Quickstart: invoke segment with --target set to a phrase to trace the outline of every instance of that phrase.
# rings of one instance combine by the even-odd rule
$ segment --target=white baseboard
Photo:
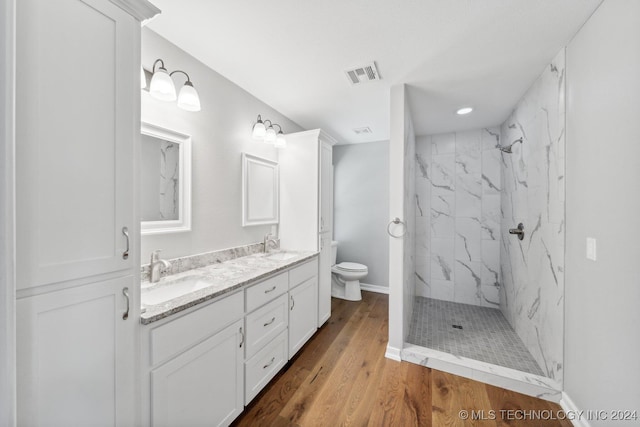
[[[363,283],[361,281],[360,286],[361,290],[379,293],[385,294],[389,294],[389,288],[385,286],[375,285]]]
[[[588,421],[584,416],[579,416],[581,413],[581,411],[572,400],[565,392],[562,392],[562,397],[559,403],[562,409],[568,414],[568,418],[572,423],[574,427],[591,427],[591,425]]]
[[[393,347],[391,347],[388,345],[386,349],[385,357],[389,359],[394,360],[399,362],[402,360],[401,357],[401,350],[397,348]]]

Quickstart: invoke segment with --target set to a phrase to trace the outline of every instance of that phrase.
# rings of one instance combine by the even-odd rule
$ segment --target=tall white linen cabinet
[[[282,247],[287,249],[319,251],[318,294],[318,327],[322,326],[331,316],[331,244],[333,228],[333,175],[332,150],[337,141],[320,129],[316,129],[286,135],[287,147],[279,152],[280,186],[280,218],[279,235]]]
[[[34,426],[87,426],[91,425],[130,426],[139,424],[137,363],[139,348],[139,254],[138,179],[135,173],[139,155],[140,112],[140,24],[160,11],[145,0],[18,0],[16,4],[16,198],[17,281],[16,289],[17,355],[17,425]]]

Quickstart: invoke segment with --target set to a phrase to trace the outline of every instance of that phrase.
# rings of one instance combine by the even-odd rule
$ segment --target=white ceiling
[[[416,134],[420,135],[476,128],[500,124],[547,64],[568,42],[602,0],[275,0],[262,2],[243,0],[152,0],[163,12],[147,26],[308,130],[321,127],[345,144],[389,139],[389,88],[403,82],[409,85],[409,97]],[[383,80],[351,87],[343,70],[375,60]],[[474,106],[474,112],[467,116],[456,116],[455,109],[467,105]],[[356,136],[352,129],[367,126],[374,132],[370,136]]]

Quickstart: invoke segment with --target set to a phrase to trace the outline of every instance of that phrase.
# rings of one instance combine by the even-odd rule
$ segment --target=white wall
[[[271,226],[242,227],[241,186],[241,153],[246,152],[277,161],[277,150],[270,146],[253,141],[250,135],[252,126],[259,114],[281,125],[286,133],[301,131],[300,127],[273,109],[149,29],[144,28],[142,32],[142,63],[145,68],[150,69],[157,58],[163,59],[169,72],[179,69],[188,73],[201,99],[202,111],[194,113],[178,109],[175,102],[169,103],[154,100],[147,91],[142,91],[142,120],[192,136],[192,231],[186,232],[142,237],[141,254],[143,263],[147,263],[150,252],[155,249],[163,249],[163,258],[171,258],[195,254],[258,242],[270,231]],[[177,89],[182,83],[181,74],[174,79]]]
[[[333,146],[334,184],[334,240],[339,241],[337,262],[345,261],[362,263],[368,267],[368,276],[361,281],[364,283],[387,287],[389,278],[389,252],[386,229],[389,209],[389,141],[359,144],[339,145]]]
[[[619,409],[640,410],[640,277],[640,244],[635,233],[640,211],[640,57],[640,3],[636,0],[605,0],[567,47],[567,144],[566,185],[567,195],[565,333],[565,391],[580,409],[605,410]],[[587,237],[597,238],[597,262],[585,259],[585,241]],[[608,426],[616,423],[608,421],[591,421],[592,426]]]
[[[391,118],[391,136],[389,150],[389,218],[397,217],[406,224],[391,225],[390,229],[393,234],[401,235],[404,231],[404,236],[397,238],[389,237],[389,337],[386,356],[400,361],[400,353],[409,330],[415,296],[415,211],[415,134],[405,84],[391,86]]]
[[[404,216],[405,186],[405,130],[406,114],[405,107],[407,103],[406,88],[404,84],[391,86],[390,97],[390,124],[391,134],[389,149],[389,218]],[[386,356],[396,360],[400,360],[400,352],[404,343],[405,323],[403,307],[405,298],[404,291],[404,240],[400,238],[388,238],[389,246],[389,339]],[[401,230],[401,226],[391,226],[391,231],[398,234]]]
[[[14,426],[16,409],[15,344],[15,260],[14,175],[14,150],[15,146],[14,123],[14,70],[15,38],[14,34],[15,4],[13,0],[0,0],[0,20],[2,29],[0,33],[0,169],[0,426]]]

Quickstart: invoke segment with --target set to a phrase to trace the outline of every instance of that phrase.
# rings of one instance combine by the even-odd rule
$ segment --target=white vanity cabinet
[[[243,411],[243,353],[240,346],[242,337],[239,332],[243,320],[239,320],[151,372],[152,396],[152,425],[156,427],[191,426],[220,426],[229,424]]]
[[[195,426],[212,426],[227,425],[242,412],[244,405],[244,347],[245,343],[244,320],[244,293],[240,291],[223,297],[214,302],[196,307],[183,315],[153,323],[145,328],[143,339],[144,403],[146,417],[151,417],[143,423],[155,427],[184,425]]]
[[[213,426],[230,424],[254,398],[317,331],[318,283],[318,257],[314,258],[244,288],[144,326],[142,339],[143,405],[143,425],[150,426],[202,425]]]
[[[289,359],[291,359],[317,330],[318,288],[318,263],[316,259],[293,269],[289,272],[289,302],[290,306],[289,321]]]
[[[136,361],[138,353],[139,284],[139,230],[136,200],[137,176],[135,172],[140,121],[140,21],[153,17],[159,10],[145,0],[16,0],[16,249],[17,425],[136,425],[138,371]]]
[[[289,325],[288,301],[289,273],[286,271],[245,289],[247,311],[245,321],[246,325],[245,370],[245,404],[246,406],[288,361],[288,339],[287,332]]]
[[[331,251],[330,244],[333,233],[333,179],[332,148],[336,141],[320,129],[287,134],[287,149],[279,152],[280,180],[280,217],[279,234],[281,246],[292,249],[320,251],[320,258],[318,276],[318,288],[317,327],[322,326],[331,316]]]

